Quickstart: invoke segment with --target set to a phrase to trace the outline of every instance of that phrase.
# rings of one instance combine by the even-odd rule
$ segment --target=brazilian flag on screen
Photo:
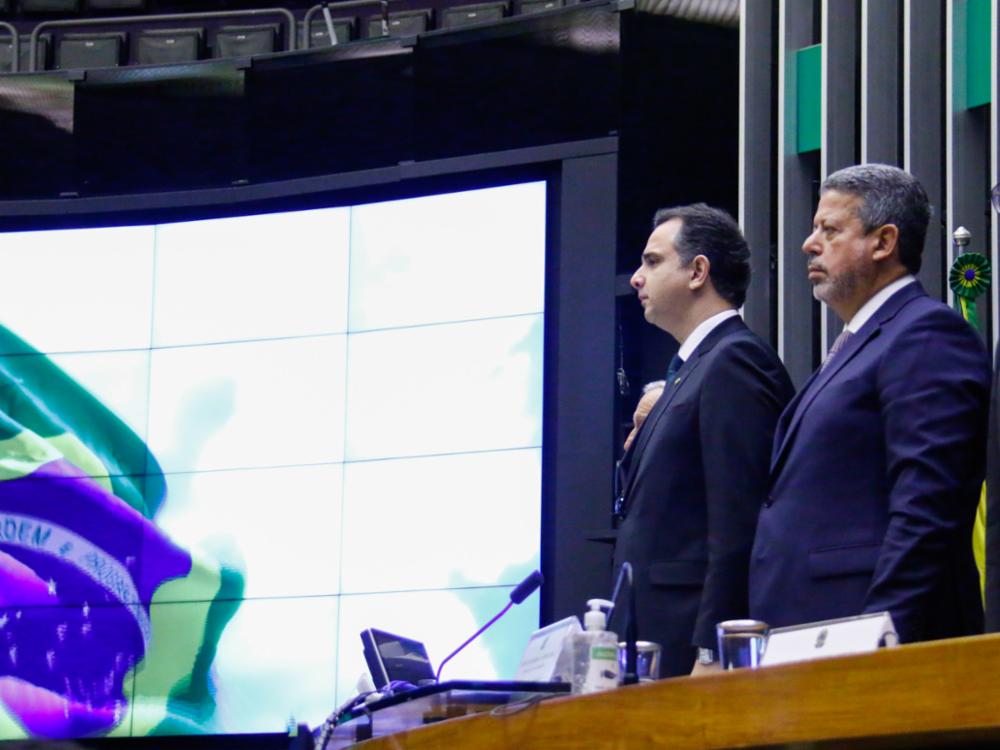
[[[242,598],[243,576],[177,546],[153,521],[156,511],[166,500],[166,483],[160,467],[142,440],[120,419],[46,357],[0,325],[0,473],[0,739],[198,732],[214,711],[208,676],[219,638]]]

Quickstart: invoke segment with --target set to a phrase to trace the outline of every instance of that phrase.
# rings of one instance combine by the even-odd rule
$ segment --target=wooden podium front
[[[439,722],[357,744],[358,750],[540,750],[662,748],[670,750],[779,747],[792,748],[922,748],[954,746],[1000,747],[1000,634],[905,646],[875,653],[766,668],[671,679],[588,696],[562,697]]]

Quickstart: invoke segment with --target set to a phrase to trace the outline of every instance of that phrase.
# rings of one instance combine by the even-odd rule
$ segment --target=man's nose
[[[641,269],[637,269],[633,274],[630,279],[630,283],[631,287],[637,290],[641,288],[644,283],[644,278],[639,274]]]
[[[818,240],[818,234],[819,230],[814,230],[804,241],[802,247],[803,252],[809,255],[813,255],[818,254],[820,250]]]

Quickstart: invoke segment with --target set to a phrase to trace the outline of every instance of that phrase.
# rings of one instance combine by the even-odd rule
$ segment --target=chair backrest
[[[304,35],[302,48],[311,48],[331,46],[331,41],[324,17],[312,19],[308,33]],[[356,37],[357,17],[340,17],[332,19],[338,45],[352,40]]]
[[[95,33],[66,34],[58,40],[56,54],[56,67],[63,70],[68,69],[118,67],[122,62],[122,54],[125,46],[126,36],[125,32],[101,32]]]
[[[403,11],[389,14],[388,21],[388,36],[406,36],[415,35],[427,31],[430,25],[430,10],[415,10],[413,11]],[[366,38],[376,38],[384,36],[382,28],[382,16],[371,16],[366,21]]]
[[[506,12],[506,2],[492,2],[450,7],[442,11],[441,28],[453,28],[498,21],[502,19]]]
[[[1,41],[0,42],[0,73],[3,73],[12,71],[13,49],[13,41],[8,37]]]
[[[42,71],[47,70],[50,66],[52,43],[52,36],[49,34],[40,34],[37,40],[36,46],[35,65],[34,71]],[[30,37],[22,36],[20,39],[19,62],[19,72],[27,72],[31,71],[30,59]]]
[[[220,28],[216,34],[212,50],[212,57],[218,58],[244,57],[259,54],[275,52],[279,28],[278,24],[268,24],[264,25],[240,26],[225,26]]]
[[[565,0],[521,0],[519,7],[519,14],[529,14],[538,13],[554,9],[563,7]]]
[[[59,13],[74,12],[79,10],[79,0],[19,0],[19,6],[21,10],[26,13]]]
[[[85,5],[87,9],[94,10],[133,10],[146,8],[147,3],[146,0],[86,0]]]
[[[201,59],[204,33],[202,28],[184,28],[182,29],[167,29],[145,30],[140,33],[136,41],[135,59],[138,64],[164,64],[190,62]]]

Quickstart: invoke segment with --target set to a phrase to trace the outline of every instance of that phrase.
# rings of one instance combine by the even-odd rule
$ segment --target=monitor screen
[[[507,603],[509,590],[539,564],[546,209],[546,183],[533,182],[385,202],[165,224],[0,234],[0,705],[0,738],[276,732],[292,721],[315,725],[352,694],[366,668],[358,633],[370,626],[407,634],[425,643],[435,664]],[[448,665],[448,678],[509,679],[539,618],[537,596],[519,606]]]
[[[388,685],[396,689],[394,682],[409,683],[402,688],[435,682],[435,672],[423,643],[374,628],[363,630],[361,636],[366,662],[375,688],[381,690]]]

